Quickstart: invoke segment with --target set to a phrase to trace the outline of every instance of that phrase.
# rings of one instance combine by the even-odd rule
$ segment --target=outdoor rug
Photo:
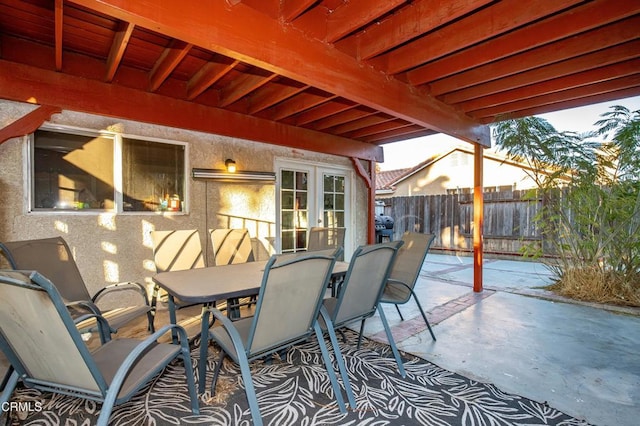
[[[358,408],[343,414],[339,410],[315,339],[290,349],[282,360],[277,355],[270,361],[253,363],[254,381],[265,425],[283,426],[342,425],[380,426],[385,425],[586,425],[583,421],[571,417],[543,403],[505,393],[491,384],[481,383],[443,369],[429,362],[411,355],[403,354],[406,378],[401,377],[390,349],[387,345],[364,339],[360,351],[355,348],[356,333],[346,331],[348,342],[342,345]],[[248,425],[252,423],[238,367],[227,359],[223,366],[215,394],[212,398],[209,391],[214,364],[217,359],[217,350],[211,345],[207,362],[207,392],[200,399],[200,416],[191,413],[182,363],[178,362],[168,367],[163,374],[129,402],[114,409],[110,424],[115,426],[166,425]],[[84,400],[20,388],[14,394],[13,401],[32,401],[31,408],[41,403],[41,409],[28,412],[10,412],[7,425],[39,425],[84,426],[95,425],[101,404]],[[195,344],[192,356],[197,372],[198,350]]]

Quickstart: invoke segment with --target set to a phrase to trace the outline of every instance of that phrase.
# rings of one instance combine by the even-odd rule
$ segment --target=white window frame
[[[187,215],[190,210],[190,187],[188,180],[190,167],[189,144],[185,142],[116,132],[99,130],[63,125],[53,125],[46,123],[38,129],[48,131],[89,136],[98,136],[113,139],[114,157],[114,202],[115,208],[111,209],[67,210],[55,210],[33,209],[33,203],[34,185],[35,185],[33,165],[35,142],[34,133],[25,137],[25,155],[27,159],[25,163],[25,194],[26,210],[29,214],[46,215],[58,215],[62,214],[79,215],[98,215],[106,213],[122,215]],[[122,160],[123,138],[175,145],[180,145],[184,147],[184,203],[182,211],[125,211],[123,200],[123,185]]]

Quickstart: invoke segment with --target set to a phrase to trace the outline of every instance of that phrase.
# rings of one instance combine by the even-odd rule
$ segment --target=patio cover
[[[189,2],[174,0],[0,0],[0,98],[42,105],[31,114],[0,129],[0,142],[32,132],[57,111],[67,109],[177,127],[349,157],[369,188],[371,218],[374,210],[375,162],[383,161],[382,144],[442,132],[475,145],[476,228],[475,243],[477,274],[481,274],[482,250],[482,149],[491,145],[487,123],[640,95],[640,1],[518,0],[208,0]],[[369,241],[374,240],[374,220],[370,220]]]

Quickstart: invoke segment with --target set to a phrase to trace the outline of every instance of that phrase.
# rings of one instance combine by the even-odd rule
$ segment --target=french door
[[[276,222],[276,227],[279,238],[279,245],[278,249],[281,253],[304,251],[307,247],[307,235],[310,228],[315,226],[326,227],[345,227],[347,231],[345,237],[345,254],[351,243],[351,213],[354,202],[351,197],[352,191],[352,171],[348,168],[340,168],[317,163],[298,162],[289,160],[276,160],[276,167],[278,178],[278,191],[277,204],[278,216]]]

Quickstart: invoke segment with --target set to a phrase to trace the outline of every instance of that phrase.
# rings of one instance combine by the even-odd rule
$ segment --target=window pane
[[[324,191],[327,192],[333,192],[334,190],[334,176],[330,175],[324,175]]]
[[[294,227],[294,215],[293,211],[283,211],[282,214],[282,229],[285,230],[293,229]]]
[[[305,172],[295,172],[296,174],[296,189],[301,190],[307,190],[307,173]]]
[[[114,166],[113,161],[114,155],[113,140],[106,137],[71,134],[40,130],[34,133],[33,209],[51,209],[66,210],[89,209],[114,209]]]
[[[282,234],[282,251],[285,252],[290,251],[294,249],[294,232],[292,231],[283,231]]]
[[[294,179],[293,177],[294,173],[293,171],[283,170],[281,174],[282,178],[282,182],[281,184],[283,189],[293,189],[294,187],[293,182],[294,184]]]
[[[183,145],[163,143],[123,138],[123,211],[183,211],[185,181],[184,177],[185,149]]]
[[[294,199],[293,192],[291,191],[282,191],[282,209],[293,209],[294,207]]]
[[[335,208],[334,205],[334,198],[333,194],[324,194],[324,209],[328,210],[332,210]]]
[[[336,194],[335,197],[335,209],[340,210],[344,210],[344,194]]]

